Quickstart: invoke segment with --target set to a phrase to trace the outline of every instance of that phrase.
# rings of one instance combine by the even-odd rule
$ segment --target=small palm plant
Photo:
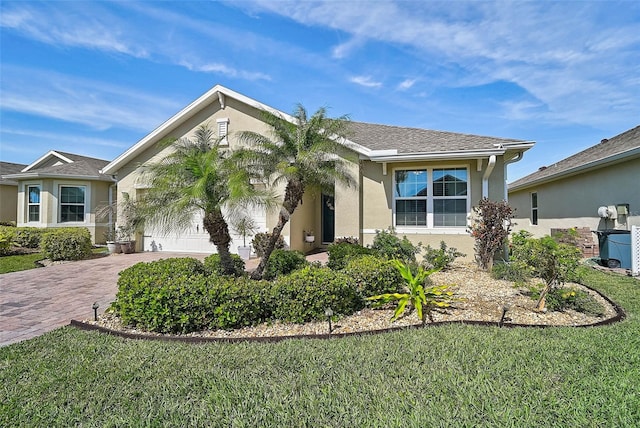
[[[418,316],[421,320],[423,325],[426,324],[426,318],[433,322],[431,311],[436,307],[450,307],[452,301],[456,299],[453,297],[454,293],[450,291],[446,291],[449,287],[449,285],[425,287],[425,283],[429,275],[440,270],[436,269],[425,270],[423,267],[419,267],[415,276],[410,267],[398,260],[392,260],[392,262],[403,278],[407,289],[406,293],[389,293],[373,296],[365,300],[376,301],[376,307],[393,301],[397,301],[398,305],[391,319],[392,322],[398,319],[405,311],[408,304],[416,310]]]

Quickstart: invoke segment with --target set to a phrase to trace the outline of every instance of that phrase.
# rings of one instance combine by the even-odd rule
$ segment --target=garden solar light
[[[330,308],[326,308],[324,313],[327,318],[328,322],[329,330],[329,334],[333,333],[332,332],[332,330],[331,317],[333,316],[333,312],[331,308],[329,307]]]
[[[97,315],[97,311],[99,307],[99,304],[96,302],[94,302],[92,306],[92,308],[94,311],[94,321],[96,321],[98,320]]]

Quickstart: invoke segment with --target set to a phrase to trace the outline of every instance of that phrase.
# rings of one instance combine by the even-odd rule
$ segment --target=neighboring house
[[[413,241],[436,246],[443,240],[469,255],[473,255],[473,241],[466,230],[472,207],[484,196],[498,201],[506,198],[506,164],[520,160],[524,152],[533,146],[533,142],[419,129],[351,122],[349,139],[343,142],[344,150],[337,154],[350,162],[350,170],[360,183],[357,188],[337,187],[333,196],[308,193],[283,231],[283,236],[291,248],[306,252],[329,243],[340,236],[356,236],[365,245],[371,243],[377,231],[393,226],[400,235],[405,235]],[[238,147],[235,133],[248,130],[263,133],[270,131],[261,118],[262,111],[269,111],[290,120],[291,116],[219,85],[213,88],[161,125],[101,170],[104,174],[117,176],[118,195],[125,192],[135,199],[146,189],[138,168],[144,163],[161,159],[171,148],[159,151],[157,143],[168,138],[190,137],[198,126],[205,124],[214,127],[230,148]],[[139,250],[215,251],[199,217],[194,219],[192,229],[187,233],[167,237],[152,230],[145,230]],[[277,221],[277,212],[256,211],[252,214],[264,231],[271,230]],[[232,251],[243,241],[235,236]],[[313,233],[314,243],[306,238]]]
[[[5,223],[12,222],[16,223],[17,217],[18,185],[17,181],[9,179],[6,179],[2,176],[17,173],[28,165],[6,162],[0,162],[0,222]]]
[[[538,237],[551,234],[552,229],[587,228],[592,231],[610,229],[631,229],[631,225],[640,225],[640,125],[612,138],[603,140],[598,144],[513,182],[509,186],[509,204],[517,209],[515,230],[525,229]]]
[[[108,161],[57,151],[50,151],[31,164],[12,174],[3,174],[3,178],[17,183],[17,226],[42,227],[84,227],[88,228],[95,243],[105,243],[104,234],[108,226],[108,219],[100,219],[96,222],[96,208],[102,205],[107,205],[111,199],[115,184],[115,178],[100,173],[101,169],[108,164]]]

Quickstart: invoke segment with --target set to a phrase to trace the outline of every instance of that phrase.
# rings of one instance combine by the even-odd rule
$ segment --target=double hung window
[[[41,190],[40,186],[35,185],[27,187],[27,210],[28,222],[40,222],[40,194]]]
[[[85,218],[85,195],[86,191],[84,186],[60,186],[60,223],[69,222],[84,222]]]
[[[468,203],[468,173],[467,168],[435,168],[433,169],[422,169],[396,170],[394,176],[394,192],[395,226],[400,227],[420,226],[429,228],[438,227],[466,227],[469,208]]]

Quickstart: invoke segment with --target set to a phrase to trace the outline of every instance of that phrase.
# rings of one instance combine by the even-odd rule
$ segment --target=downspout
[[[495,155],[491,155],[488,160],[488,164],[484,174],[483,173],[482,182],[482,197],[484,198],[488,198],[488,188],[489,190],[488,181],[489,177],[491,174],[494,168],[496,161],[496,157]]]
[[[523,151],[519,151],[513,158],[504,161],[504,176],[505,180],[504,187],[504,200],[508,202],[508,196],[507,175],[507,168],[508,164],[514,163],[519,161],[522,159],[523,155]]]

